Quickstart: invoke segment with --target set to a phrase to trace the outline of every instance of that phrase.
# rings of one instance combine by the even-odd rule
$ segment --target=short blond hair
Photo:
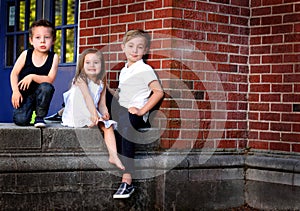
[[[134,38],[139,37],[140,37],[144,38],[146,46],[146,48],[150,49],[150,42],[151,44],[150,39],[151,41],[150,36],[147,31],[142,30],[139,29],[135,30],[130,30],[126,32],[123,39],[123,43],[124,45],[128,42]]]

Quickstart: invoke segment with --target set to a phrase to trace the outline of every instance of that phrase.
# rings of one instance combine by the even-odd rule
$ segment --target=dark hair
[[[53,24],[49,21],[45,19],[39,19],[41,20],[34,21],[31,25],[29,29],[29,36],[32,37],[32,29],[35,27],[41,26],[48,27],[52,29],[52,32],[53,40],[57,39],[56,38],[56,32],[54,24]]]

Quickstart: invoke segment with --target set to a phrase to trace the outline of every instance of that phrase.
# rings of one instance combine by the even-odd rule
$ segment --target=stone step
[[[140,140],[144,143],[137,147],[138,152],[135,160],[137,170],[133,182],[136,187],[136,191],[130,199],[120,200],[115,200],[111,197],[120,184],[122,172],[109,163],[107,152],[102,136],[98,129],[84,128],[78,129],[62,127],[58,124],[49,125],[43,129],[37,129],[33,127],[19,127],[12,124],[0,123],[0,210],[235,210],[239,210],[246,205],[263,210],[298,210],[300,206],[300,159],[299,155],[280,154],[276,155],[270,153],[234,151],[227,152],[221,149],[213,151],[204,149],[188,151],[180,150],[160,150],[159,145],[159,140],[153,141],[160,134],[156,129],[143,131]]]
[[[0,123],[0,152],[32,151],[38,152],[69,151],[73,152],[76,151],[105,151],[106,147],[103,139],[103,135],[98,128],[74,128],[64,127],[59,124],[47,124],[46,128],[41,129],[30,126],[26,127],[22,127],[7,123]],[[139,133],[141,144],[137,144],[137,150],[141,151],[158,150],[159,146],[159,130],[155,128],[148,128],[146,129],[141,129]]]
[[[152,178],[144,179],[136,179],[134,183],[139,194],[135,194],[129,199],[125,201],[112,199],[112,195],[117,189],[120,183],[122,172],[108,162],[108,153],[103,138],[103,134],[96,128],[72,128],[64,127],[59,124],[47,124],[46,128],[40,129],[32,126],[24,127],[17,126],[9,123],[0,123],[0,180],[2,185],[0,187],[0,210],[117,210],[121,208],[126,210],[135,209],[151,210],[155,209],[156,180]],[[140,134],[141,144],[136,146],[138,157],[144,158],[154,153],[159,147],[158,129],[141,129]],[[148,167],[138,170],[139,174],[147,175],[149,171],[149,163]],[[138,169],[141,169],[140,165],[136,165]],[[144,178],[144,176],[139,176],[139,178]]]
[[[108,153],[102,134],[98,128],[74,128],[64,127],[59,124],[47,124],[46,128],[39,129],[31,126],[23,127],[8,123],[0,123],[0,172],[21,171],[47,171],[94,169],[102,168],[108,170],[115,168],[108,161]],[[158,130],[146,128],[139,132],[141,142],[145,144],[136,144],[136,156],[144,158],[158,152],[159,146]]]

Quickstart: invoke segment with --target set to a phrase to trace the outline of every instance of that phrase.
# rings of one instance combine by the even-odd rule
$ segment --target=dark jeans
[[[33,111],[35,110],[36,114],[36,116],[42,118],[46,116],[48,112],[50,104],[51,101],[55,90],[52,84],[48,83],[41,83],[35,91],[35,92],[26,96],[23,96],[23,101],[18,109],[14,109],[13,112],[13,121],[16,125],[25,126],[30,125],[30,123]]]
[[[117,121],[118,125],[115,131],[116,141],[118,153],[121,155],[120,158],[122,162],[125,167],[125,173],[129,173],[134,174],[134,164],[135,144],[139,142],[138,137],[139,139],[138,133],[140,133],[138,129],[147,127],[151,126],[146,121],[145,123],[142,116],[139,116],[129,113],[127,108],[121,107],[114,98],[111,105],[111,115],[113,120]]]

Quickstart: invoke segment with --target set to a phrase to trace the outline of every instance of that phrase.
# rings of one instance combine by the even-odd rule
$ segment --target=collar
[[[126,67],[124,68],[131,69],[140,64],[140,63],[144,63],[143,59],[141,59],[139,60],[134,63],[129,67],[128,66],[128,62],[126,62],[125,66]]]

